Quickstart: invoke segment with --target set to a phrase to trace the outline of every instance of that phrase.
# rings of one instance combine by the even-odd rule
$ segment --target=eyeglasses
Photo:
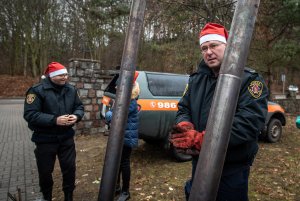
[[[64,77],[68,77],[68,74],[62,74],[60,75],[57,76]]]
[[[206,53],[208,50],[208,49],[213,50],[214,50],[219,46],[224,43],[212,43],[207,46],[203,46],[201,47],[201,51],[202,53]]]

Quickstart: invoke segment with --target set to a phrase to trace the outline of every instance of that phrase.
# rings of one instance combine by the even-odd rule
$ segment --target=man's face
[[[58,85],[62,85],[66,84],[68,78],[68,74],[60,74],[62,75],[58,75],[50,78],[52,82]]]
[[[223,60],[226,44],[218,41],[208,41],[200,45],[201,52],[203,56],[203,58],[206,64],[215,72],[219,72],[221,64]]]

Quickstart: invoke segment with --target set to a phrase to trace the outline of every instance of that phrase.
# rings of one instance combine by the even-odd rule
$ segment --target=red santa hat
[[[204,27],[199,34],[199,39],[200,45],[204,43],[205,42],[213,40],[219,41],[225,43],[227,43],[226,42],[228,38],[228,33],[227,31],[222,25],[214,23],[207,23]]]
[[[67,74],[68,73],[66,67],[61,64],[57,62],[51,62],[47,67],[44,74],[47,76],[52,77],[63,74]]]
[[[138,75],[139,77],[139,72],[137,71],[135,71],[133,82],[134,83],[136,82]]]

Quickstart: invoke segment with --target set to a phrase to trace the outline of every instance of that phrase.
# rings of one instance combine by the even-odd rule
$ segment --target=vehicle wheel
[[[192,157],[193,156],[189,155],[182,153],[178,152],[177,148],[176,150],[171,144],[170,149],[171,153],[174,158],[179,162],[184,162],[192,160]]]
[[[272,119],[271,119],[268,125],[266,137],[268,139],[266,140],[272,143],[278,142],[282,134],[282,125],[280,120],[275,118],[274,118]]]

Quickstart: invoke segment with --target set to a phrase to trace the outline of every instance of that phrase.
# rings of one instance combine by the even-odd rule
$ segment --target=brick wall
[[[93,134],[103,132],[105,131],[104,122],[100,120],[100,115],[99,108],[103,95],[104,90],[111,79],[114,71],[106,70],[101,70],[101,63],[95,60],[79,59],[70,59],[69,62],[68,70],[70,77],[70,84],[74,85],[78,89],[79,95],[84,105],[85,114],[82,121],[76,125],[76,134]]]

